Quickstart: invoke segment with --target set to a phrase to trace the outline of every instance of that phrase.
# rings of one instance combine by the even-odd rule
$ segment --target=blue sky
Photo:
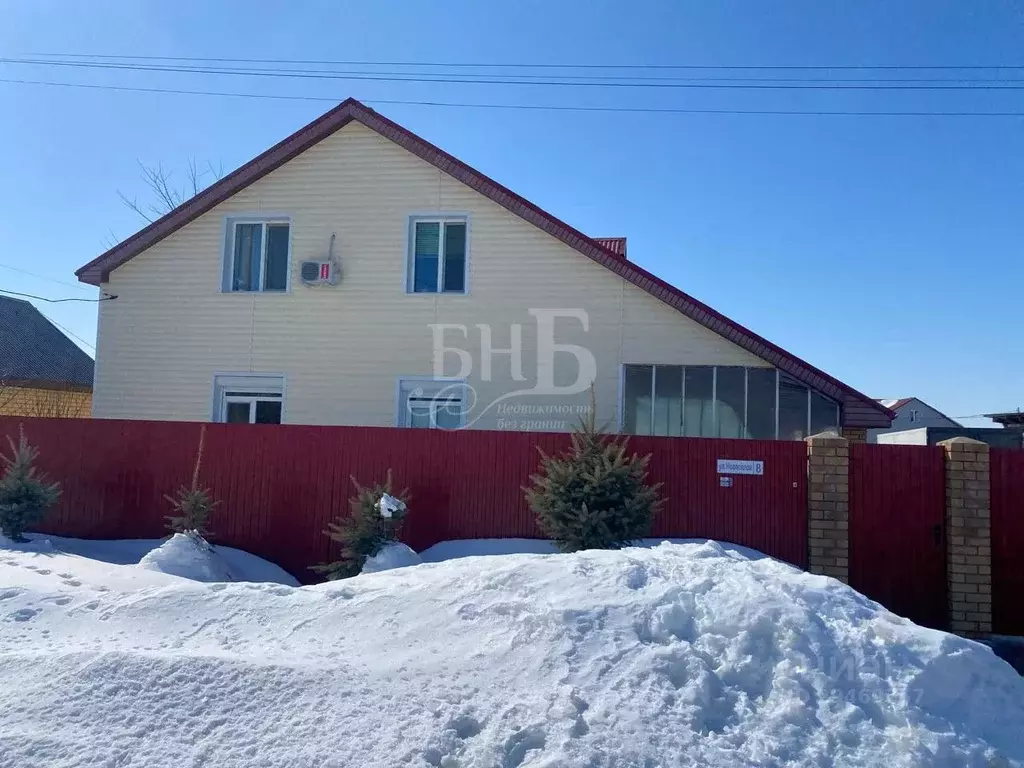
[[[628,236],[630,258],[820,368],[876,397],[918,396],[954,417],[1024,406],[1022,287],[1024,274],[1024,119],[1012,117],[897,117],[543,112],[374,104],[375,99],[709,109],[847,111],[1024,111],[1024,92],[820,91],[602,88],[328,81],[57,68],[0,63],[0,78],[146,87],[359,98],[592,236]],[[269,2],[79,3],[7,0],[0,36],[0,57],[61,53],[430,62],[756,65],[1024,65],[1024,12],[1013,2],[599,2],[273,3]],[[104,250],[111,232],[123,239],[141,222],[117,198],[144,194],[136,162],[163,163],[181,178],[188,157],[234,168],[328,109],[328,102],[285,101],[36,86],[0,82],[0,288],[55,297],[94,295],[75,286],[74,270]],[[38,304],[45,313],[87,341],[95,340],[95,304]],[[832,71],[787,76],[877,77],[874,73]],[[972,76],[1024,77],[1024,69]],[[901,77],[952,76],[942,72],[912,72]],[[42,281],[10,267],[46,275]],[[750,76],[786,76],[783,70]]]

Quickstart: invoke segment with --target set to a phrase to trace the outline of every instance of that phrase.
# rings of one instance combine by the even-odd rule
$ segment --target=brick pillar
[[[953,632],[968,635],[988,634],[992,629],[989,445],[962,436],[938,443],[945,450],[946,470],[946,509],[947,575],[950,627]]]
[[[848,440],[833,433],[826,432],[806,438],[808,460],[809,571],[813,573],[831,576],[849,583],[849,451]]]
[[[867,428],[847,427],[842,427],[842,436],[852,443],[867,443]]]

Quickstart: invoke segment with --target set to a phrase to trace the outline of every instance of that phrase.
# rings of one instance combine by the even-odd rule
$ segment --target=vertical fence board
[[[850,515],[849,526],[851,586],[895,612],[920,624],[943,629],[948,625],[944,538],[945,504],[945,467],[942,447],[933,446],[850,444]]]
[[[992,593],[993,631],[997,634],[1024,636],[1024,566],[1020,563],[1024,549],[1024,451],[1016,449],[992,448],[990,452],[991,498]]]

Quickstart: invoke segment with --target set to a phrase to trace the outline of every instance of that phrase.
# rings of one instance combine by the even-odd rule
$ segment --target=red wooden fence
[[[308,566],[331,558],[330,542],[322,533],[330,519],[346,513],[352,475],[365,485],[383,478],[390,467],[397,487],[411,490],[411,513],[402,535],[418,551],[445,539],[540,536],[521,490],[538,466],[537,446],[551,452],[569,444],[567,435],[487,431],[449,431],[378,428],[208,424],[200,480],[220,501],[212,525],[217,542],[251,551],[281,565],[301,579],[310,579]],[[148,538],[162,536],[169,506],[164,496],[190,480],[201,426],[195,423],[98,420],[21,419],[0,417],[0,435],[15,434],[22,423],[29,440],[40,449],[39,467],[63,485],[62,499],[41,530],[52,534],[88,538]],[[649,480],[662,483],[667,503],[655,525],[655,536],[716,538],[747,546],[804,567],[807,561],[805,444],[792,442],[632,437],[630,450],[652,454]],[[731,486],[721,486],[715,465],[718,458],[764,460],[764,476],[734,475]]]
[[[996,634],[1024,635],[1024,565],[1021,558],[1024,553],[1024,451],[1011,449],[991,448],[990,452],[991,498],[992,590],[993,630]]]
[[[945,505],[945,474],[943,448],[934,446],[850,444],[850,585],[896,613],[923,625],[939,628],[948,626],[944,535]]]

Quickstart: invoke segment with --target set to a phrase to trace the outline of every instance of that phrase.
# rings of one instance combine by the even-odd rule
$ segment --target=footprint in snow
[[[30,608],[23,608],[8,614],[7,619],[17,622],[22,622],[29,621],[41,612],[40,609]]]
[[[518,768],[525,760],[528,752],[535,749],[543,749],[546,744],[546,733],[540,726],[531,726],[513,733],[507,740],[504,745],[505,754],[502,763],[502,768]]]

